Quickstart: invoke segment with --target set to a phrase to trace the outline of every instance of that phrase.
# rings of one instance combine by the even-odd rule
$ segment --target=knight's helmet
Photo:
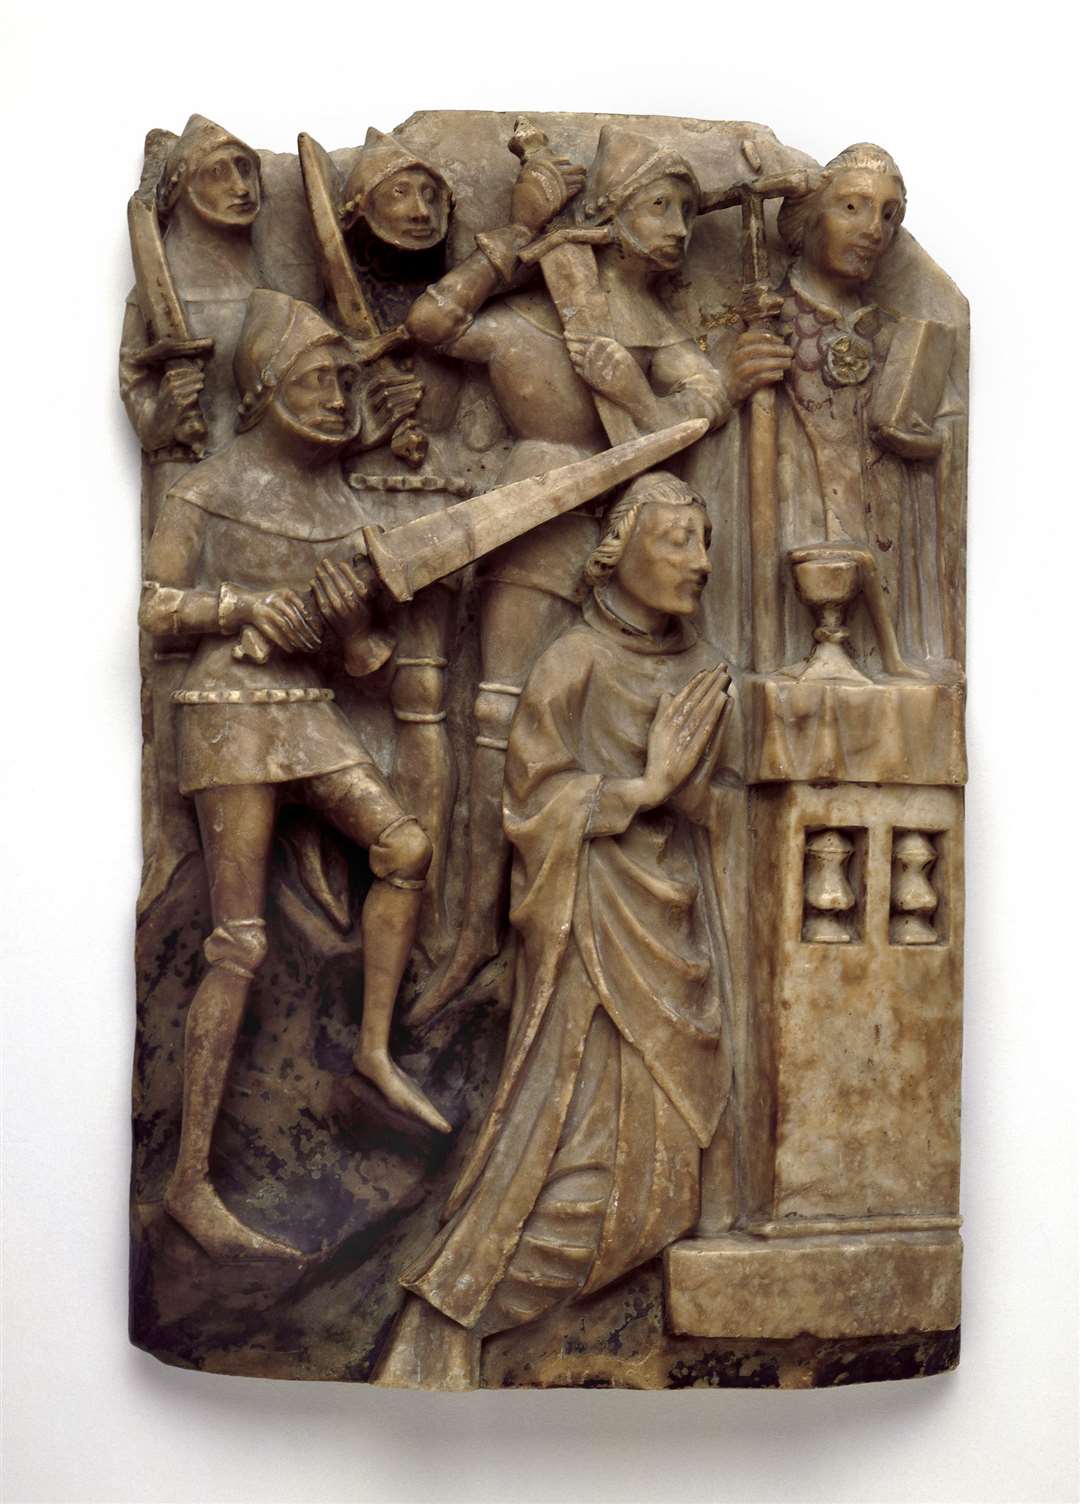
[[[623,127],[608,124],[601,130],[598,145],[577,210],[578,221],[596,225],[610,222],[624,205],[638,190],[663,177],[669,176],[685,180],[693,191],[696,207],[701,198],[701,190],[696,175],[688,162],[679,152]]]
[[[370,126],[363,146],[348,177],[339,214],[343,230],[347,233],[361,217],[371,223],[370,214],[371,197],[378,186],[397,173],[407,169],[419,169],[427,173],[440,189],[442,198],[440,240],[445,238],[454,197],[443,173],[429,161],[419,156],[395,137]],[[400,248],[411,249],[410,243],[399,238],[390,226],[381,221],[375,229],[379,237]]]
[[[252,293],[234,357],[234,377],[241,399],[237,421],[237,432],[244,432],[259,422],[279,386],[298,357],[313,348],[331,344],[350,345],[346,337],[309,304],[283,293],[266,289],[257,289]]]
[[[222,147],[232,147],[241,150],[250,158],[261,189],[261,172],[259,154],[235,135],[214,122],[198,114],[193,114],[167,155],[157,191],[157,206],[162,219],[167,219],[192,175],[210,154]]]

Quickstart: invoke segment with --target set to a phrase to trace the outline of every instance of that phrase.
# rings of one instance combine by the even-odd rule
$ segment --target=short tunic
[[[334,698],[332,682],[336,670],[325,654],[285,653],[274,647],[266,665],[234,658],[237,636],[204,635],[179,693],[179,787],[184,794],[225,785],[283,783],[374,761]],[[355,493],[346,486],[334,466],[284,477],[262,466],[254,443],[244,434],[216,456],[196,467],[170,491],[159,528],[169,528],[188,557],[187,579],[160,581],[215,592],[226,582],[244,591],[288,587],[305,592],[321,559],[345,560],[365,550],[360,530],[366,522]],[[325,628],[324,644],[334,636]]]

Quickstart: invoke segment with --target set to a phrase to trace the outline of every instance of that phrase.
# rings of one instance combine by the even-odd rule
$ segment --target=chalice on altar
[[[861,590],[861,562],[858,553],[823,542],[789,551],[788,557],[798,595],[815,617],[812,651],[802,663],[786,672],[801,680],[836,680],[859,683],[870,682],[848,655],[847,646],[850,635],[845,623],[849,609]]]

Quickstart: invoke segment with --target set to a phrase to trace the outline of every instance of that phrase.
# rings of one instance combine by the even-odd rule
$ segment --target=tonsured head
[[[701,195],[697,177],[688,163],[678,152],[618,126],[604,126],[579,208],[580,219],[591,224],[613,223],[622,249],[651,262],[659,270],[675,270],[684,258]]]
[[[193,115],[170,152],[166,162],[158,192],[159,211],[166,218],[183,198],[199,218],[218,228],[237,229],[250,226],[258,213],[261,201],[260,165],[257,153],[222,127],[198,115]]]
[[[398,248],[408,250],[430,250],[446,238],[453,199],[448,184],[437,168],[415,155],[398,140],[372,127],[347,181],[340,217],[346,232],[361,216],[378,238]]]
[[[898,166],[886,151],[867,142],[846,148],[818,174],[813,191],[798,198],[785,198],[780,211],[777,228],[789,248],[826,276],[857,285],[868,280],[892,243],[906,211],[906,189]]]
[[[259,288],[251,297],[234,360],[234,374],[242,399],[236,428],[243,433],[267,417],[292,437],[321,450],[336,451],[356,437],[361,422],[355,393],[361,368],[353,345],[311,306],[281,293]]]
[[[677,616],[691,616],[696,612],[710,571],[708,555],[712,529],[702,499],[684,481],[669,472],[659,470],[637,477],[607,515],[603,536],[586,565],[585,578],[594,588],[601,588],[613,578],[624,593],[650,609]]]

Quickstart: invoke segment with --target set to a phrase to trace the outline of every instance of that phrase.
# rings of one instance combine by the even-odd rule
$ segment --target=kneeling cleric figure
[[[514,848],[511,917],[518,939],[511,1023],[503,1069],[491,1105],[449,1200],[440,1233],[401,1273],[407,1299],[374,1378],[385,1385],[451,1388],[477,1385],[482,1338],[535,1320],[559,1305],[593,1293],[646,1261],[695,1225],[699,1214],[702,1150],[712,1142],[730,1094],[729,965],[709,845],[720,815],[714,782],[729,738],[730,673],[718,653],[690,625],[709,574],[709,524],[702,500],[675,475],[656,470],[635,480],[613,508],[585,573],[592,590],[581,620],[540,657],[524,690],[510,735],[503,800],[505,831]]]

